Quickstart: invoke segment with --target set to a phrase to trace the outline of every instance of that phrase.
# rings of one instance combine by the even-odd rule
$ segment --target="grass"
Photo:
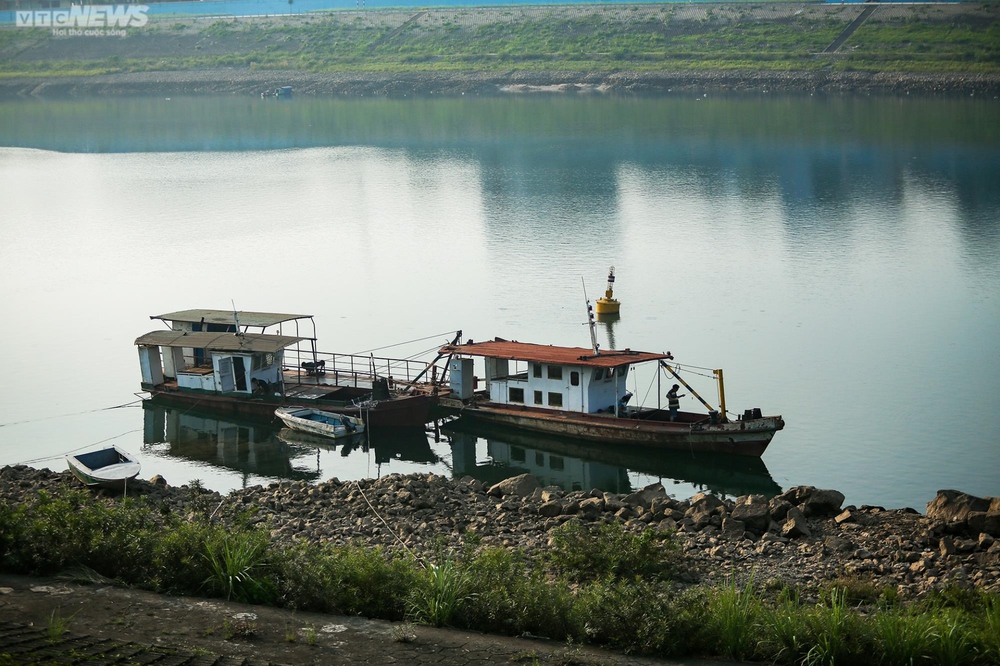
[[[51,611],[46,626],[46,633],[48,641],[54,644],[67,632],[74,616],[67,617],[63,617],[59,609]]]
[[[789,12],[763,19],[753,8],[740,10],[738,5],[679,15],[676,5],[649,5],[625,14],[599,4],[569,11],[558,7],[506,13],[470,10],[428,13],[423,19],[403,25],[412,14],[400,11],[336,12],[308,17],[253,20],[216,19],[188,24],[156,17],[125,40],[109,40],[90,50],[92,58],[46,57],[44,45],[54,38],[43,30],[0,30],[0,49],[18,56],[0,59],[0,76],[85,76],[108,73],[221,68],[357,73],[393,73],[454,72],[496,74],[511,71],[576,71],[603,74],[618,72],[753,70],[808,71],[822,67],[834,71],[969,73],[1000,72],[1000,25],[991,12],[968,15],[973,18],[960,22],[913,9],[901,19],[868,20],[835,55],[819,55],[848,25],[853,14],[835,7],[799,15]],[[178,32],[196,41],[173,56],[141,57],[147,42],[169,53]],[[119,52],[116,41],[128,45]]]
[[[222,525],[210,520],[214,507],[209,504],[183,517],[148,506],[141,500],[96,497],[84,491],[68,490],[53,495],[44,493],[16,505],[0,501],[0,570],[24,574],[53,574],[65,569],[111,578],[122,584],[176,594],[206,594],[298,609],[401,620],[508,635],[529,634],[571,644],[593,644],[633,654],[662,658],[715,657],[780,664],[836,664],[881,665],[958,664],[972,666],[997,663],[1000,656],[1000,596],[971,589],[950,588],[909,603],[859,577],[841,580],[829,587],[790,587],[774,582],[759,587],[752,578],[741,585],[677,588],[671,578],[685,563],[670,533],[629,529],[619,524],[589,527],[571,522],[552,533],[553,544],[544,558],[519,549],[487,547],[471,541],[465,551],[438,557],[440,562],[426,569],[412,558],[355,543],[344,545],[274,544],[244,516]],[[222,623],[226,638],[252,638],[256,628],[235,618]],[[53,611],[47,627],[50,640],[57,640],[72,621]],[[299,630],[302,641],[314,646],[320,638],[314,626]],[[392,640],[411,641],[408,625],[401,625]],[[285,641],[296,641],[296,634],[286,628]]]

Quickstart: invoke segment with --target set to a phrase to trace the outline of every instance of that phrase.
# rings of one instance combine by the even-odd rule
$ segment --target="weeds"
[[[761,599],[755,588],[752,577],[741,590],[734,581],[716,591],[711,597],[709,615],[713,634],[717,636],[720,649],[724,655],[737,660],[748,658],[754,653],[759,633],[758,626],[762,620],[762,606]]]
[[[63,617],[57,608],[50,613],[46,627],[46,633],[48,641],[54,644],[68,631],[75,614],[69,617]]]
[[[246,603],[263,603],[272,600],[275,595],[275,585],[265,577],[256,575],[263,572],[264,561],[268,544],[267,538],[259,531],[224,533],[205,545],[205,555],[211,570],[211,576],[204,581],[213,591],[223,594],[227,600],[233,600]]]
[[[113,570],[118,582],[163,591],[213,594],[242,601],[275,602],[286,607],[400,620],[407,615],[420,622],[511,635],[527,633],[573,644],[584,642],[661,658],[716,655],[774,663],[894,665],[1000,663],[1000,595],[955,587],[928,595],[924,601],[907,603],[863,580],[845,579],[831,590],[795,589],[773,582],[763,586],[729,584],[719,588],[693,587],[679,593],[667,577],[681,562],[670,538],[655,532],[631,532],[618,527],[585,528],[571,523],[554,535],[550,557],[536,558],[524,550],[487,547],[472,542],[460,556],[450,556],[425,571],[414,559],[359,545],[278,547],[242,520],[225,526],[184,520],[172,513],[151,512],[141,501],[111,501],[75,492],[53,495],[43,493],[15,507],[0,501],[0,570],[29,573],[65,570],[72,579],[106,581]],[[207,631],[223,631],[227,638],[250,638],[257,632],[251,620],[235,617]],[[53,610],[48,622],[48,639],[58,641],[72,621]],[[317,644],[320,636],[313,626],[296,633],[285,628],[285,640]],[[393,641],[412,641],[410,624],[393,630]],[[125,554],[114,554],[114,544],[123,544]]]
[[[416,621],[439,627],[450,625],[464,604],[474,596],[469,591],[470,584],[467,574],[455,565],[451,559],[445,559],[441,565],[431,564],[428,568],[426,576],[419,579],[410,601],[411,614]]]

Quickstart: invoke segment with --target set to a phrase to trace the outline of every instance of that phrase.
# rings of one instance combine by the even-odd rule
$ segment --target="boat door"
[[[226,356],[219,359],[219,375],[221,392],[226,393],[235,391],[235,386],[233,370],[233,362],[231,357]]]

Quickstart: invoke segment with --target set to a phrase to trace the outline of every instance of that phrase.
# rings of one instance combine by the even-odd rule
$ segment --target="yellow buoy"
[[[613,298],[613,289],[615,278],[615,271],[614,266],[610,266],[607,285],[605,296],[596,300],[595,310],[596,314],[615,314],[619,313],[620,304],[619,301]]]

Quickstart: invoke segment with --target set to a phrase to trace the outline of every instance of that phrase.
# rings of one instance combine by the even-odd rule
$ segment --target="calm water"
[[[219,98],[7,102],[0,104],[0,359],[9,373],[0,386],[0,462],[62,468],[61,454],[109,439],[141,456],[144,476],[160,473],[176,485],[196,478],[219,491],[279,478],[343,479],[417,470],[492,478],[515,468],[562,485],[626,490],[661,478],[682,498],[703,487],[731,494],[774,492],[800,483],[840,489],[849,503],[923,507],[940,487],[1000,496],[1000,103],[980,100],[710,96],[655,99],[562,98],[423,100],[270,100]],[[760,407],[787,420],[762,460],[740,466],[669,458],[575,456],[549,442],[453,431],[328,447],[253,425],[126,406],[140,387],[134,338],[158,327],[147,316],[194,306],[315,313],[321,349],[357,353],[408,340],[418,343],[376,353],[402,356],[435,348],[460,328],[468,339],[499,337],[552,344],[587,345],[581,277],[593,299],[613,263],[623,316],[598,328],[602,345],[671,352],[683,363],[724,368],[729,409]],[[648,405],[657,403],[654,378],[638,375],[631,390]]]

